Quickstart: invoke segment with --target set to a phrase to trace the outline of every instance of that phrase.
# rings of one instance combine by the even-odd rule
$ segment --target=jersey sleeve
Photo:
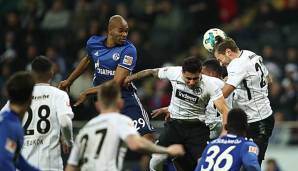
[[[241,157],[243,165],[246,170],[256,171],[260,171],[261,170],[260,166],[258,162],[258,154],[259,150],[256,144],[252,142],[245,142],[241,149]]]
[[[66,92],[60,91],[62,93],[58,95],[55,102],[56,102],[56,104],[58,119],[60,116],[58,115],[67,115],[72,119],[74,115],[72,109],[70,105],[70,101],[69,97]]]
[[[92,58],[91,51],[92,53],[91,43],[93,38],[94,38],[92,35],[88,40],[86,44],[85,49],[86,52],[88,57],[91,58]]]
[[[117,127],[117,130],[122,140],[124,140],[130,135],[139,135],[139,134],[135,128],[133,124],[133,122],[130,118],[126,117],[119,117],[119,120],[118,118],[117,123],[115,123]]]
[[[228,67],[227,66],[228,77],[228,81],[227,79],[226,83],[235,87],[237,87],[245,77],[246,75],[245,64],[237,59],[236,60],[238,61],[232,61]]]
[[[137,52],[135,47],[134,46],[130,46],[126,48],[120,55],[120,57],[118,66],[120,66],[124,68],[130,70],[128,71],[132,71],[135,67],[137,59]]]
[[[223,96],[223,94],[221,88],[213,82],[211,80],[208,84],[208,88],[210,96],[210,101],[212,101],[216,100],[221,97]]]
[[[0,112],[1,113],[5,112],[3,111],[8,111],[9,109],[9,101],[7,101],[7,102],[2,108]]]
[[[76,138],[75,142],[73,146],[69,157],[67,162],[69,165],[78,166],[80,157],[80,141],[79,134]]]
[[[180,67],[162,67],[164,68],[159,68],[158,73],[158,78],[163,79],[174,80],[172,79],[176,78],[179,73],[177,73],[181,71],[182,70],[178,69]]]

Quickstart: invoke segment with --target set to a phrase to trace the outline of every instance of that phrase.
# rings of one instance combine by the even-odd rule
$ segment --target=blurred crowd
[[[137,71],[147,68],[154,68],[169,65],[177,65],[187,56],[197,56],[204,60],[212,56],[202,47],[202,39],[204,32],[210,28],[217,27],[223,30],[238,43],[240,49],[246,49],[251,50],[263,56],[264,61],[274,78],[274,82],[270,90],[270,99],[274,112],[278,113],[278,120],[294,121],[298,119],[298,27],[298,0],[259,0],[253,1],[245,0],[144,0],[1,0],[0,7],[0,106],[3,106],[6,100],[3,88],[6,80],[14,71],[30,69],[30,63],[35,56],[42,54],[51,59],[55,65],[55,76],[51,84],[56,85],[69,74],[85,54],[84,48],[86,41],[90,35],[99,34],[105,34],[108,20],[111,15],[119,14],[128,20],[129,28],[129,38],[137,48],[138,52]],[[145,106],[149,111],[169,104],[171,88],[168,82],[148,80],[138,83],[139,93]],[[70,95],[74,101],[80,92],[92,85],[92,68],[73,84]],[[77,119],[86,119],[86,113],[94,111],[91,104],[87,102],[84,107],[78,109]]]

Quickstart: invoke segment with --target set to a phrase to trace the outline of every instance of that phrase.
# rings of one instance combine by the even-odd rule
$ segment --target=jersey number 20
[[[214,160],[217,155],[218,155],[220,151],[220,147],[216,145],[212,146],[208,149],[207,154],[208,155],[205,160],[208,164],[206,168],[205,169],[202,165],[201,167],[201,171],[208,171],[212,170],[217,171],[228,171],[231,167],[233,163],[233,157],[230,153],[235,147],[236,146],[231,146],[228,148],[218,156],[216,160]],[[224,165],[220,167],[220,165],[225,159],[225,163]]]

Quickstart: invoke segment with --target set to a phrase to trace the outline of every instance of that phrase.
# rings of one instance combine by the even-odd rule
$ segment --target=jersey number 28
[[[212,170],[217,171],[228,171],[231,167],[233,163],[233,157],[230,153],[235,147],[236,146],[231,146],[221,153],[218,157],[217,156],[220,152],[220,147],[216,145],[215,145],[213,146],[212,146],[208,149],[207,154],[208,155],[205,160],[208,164],[206,168],[205,169],[202,165],[201,167],[201,171],[208,171]],[[220,165],[225,159],[225,163],[224,165],[220,167]],[[215,157],[216,157],[218,158],[215,161]]]
[[[39,118],[37,122],[36,128],[37,126],[37,132],[39,132],[41,134],[45,134],[50,130],[50,126],[51,126],[50,122],[48,119],[48,118],[50,115],[50,110],[49,106],[45,105],[41,105],[38,109],[38,113],[37,113]],[[23,127],[25,136],[28,135],[34,135],[34,129],[28,129],[28,128],[32,121],[33,117],[33,112],[31,108],[29,108],[27,112],[28,116]]]

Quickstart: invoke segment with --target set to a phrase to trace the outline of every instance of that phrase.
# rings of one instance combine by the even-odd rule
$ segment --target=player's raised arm
[[[65,90],[69,90],[70,87],[75,80],[86,70],[90,62],[90,58],[87,56],[86,56],[83,58],[82,59],[78,65],[75,69],[66,80],[61,81],[58,86],[58,88],[65,91]]]
[[[154,68],[156,69],[149,69],[143,70],[132,75],[126,77],[126,79],[124,81],[124,85],[126,85],[130,82],[132,81],[141,79],[149,76],[158,77],[158,74],[159,68]]]

